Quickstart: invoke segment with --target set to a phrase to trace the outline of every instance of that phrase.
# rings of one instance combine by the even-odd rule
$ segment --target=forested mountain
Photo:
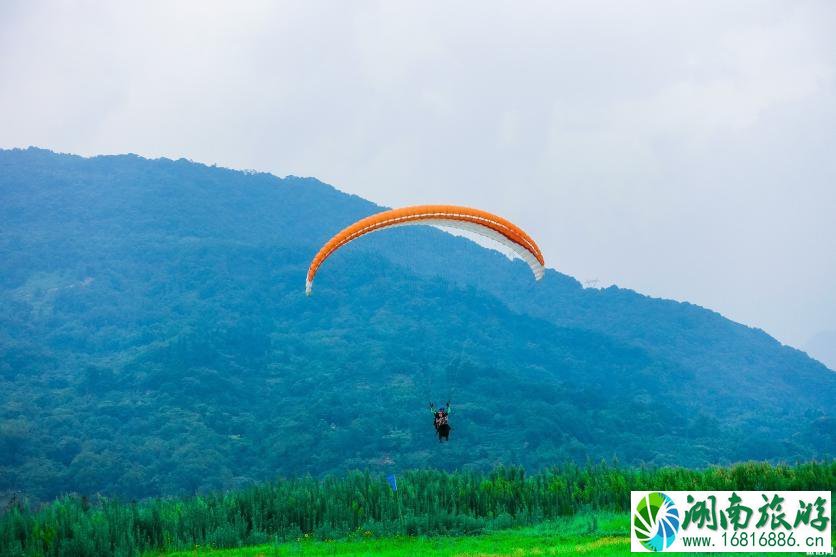
[[[616,458],[623,464],[672,464],[696,466],[749,459],[803,460],[836,456],[833,412],[836,378],[828,368],[759,331],[737,324],[696,305],[649,298],[622,288],[586,289],[571,277],[552,271],[537,285],[523,263],[435,229],[413,228],[377,233],[338,252],[323,266],[311,298],[304,297],[304,270],[321,243],[348,223],[381,208],[314,180],[234,171],[178,160],[148,160],[133,155],[84,158],[30,148],[0,153],[0,492],[20,491],[37,500],[68,491],[137,497],[233,487],[281,475],[316,474],[352,468],[386,471],[415,467],[464,468],[516,463],[534,469],[568,460]],[[434,439],[427,402],[454,399],[452,442],[441,445]]]

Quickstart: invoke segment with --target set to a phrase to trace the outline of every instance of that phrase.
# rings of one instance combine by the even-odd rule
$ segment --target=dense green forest
[[[811,463],[790,467],[748,462],[728,468],[713,467],[699,472],[680,468],[626,469],[603,464],[581,467],[570,465],[527,475],[522,468],[499,468],[487,473],[467,472],[447,473],[431,470],[409,472],[400,477],[395,493],[381,476],[358,472],[317,480],[310,477],[277,481],[236,491],[181,499],[158,499],[127,503],[114,500],[65,497],[36,511],[14,502],[0,518],[0,556],[47,555],[133,555],[152,550],[234,547],[301,538],[338,539],[359,536],[428,535],[468,535],[532,524],[589,509],[628,512],[632,490],[825,490],[836,484],[836,463],[824,464]]]
[[[707,466],[751,459],[789,462],[831,458],[836,452],[833,412],[836,382],[833,371],[760,331],[737,324],[696,305],[649,298],[621,288],[591,289],[554,270],[536,285],[524,263],[429,227],[382,232],[347,247],[324,264],[311,299],[303,295],[305,269],[319,245],[344,225],[381,208],[312,179],[233,171],[180,160],[148,160],[132,155],[85,158],[29,149],[0,151],[0,457],[0,497],[45,501],[66,493],[137,498],[236,489],[279,476],[424,468],[486,470],[501,464],[536,471],[561,462],[618,458],[625,465]],[[440,445],[434,437],[426,403],[453,400],[451,443]],[[546,254],[548,263],[559,267],[560,254]]]

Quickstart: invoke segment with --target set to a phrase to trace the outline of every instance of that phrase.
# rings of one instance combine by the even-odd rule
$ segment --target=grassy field
[[[628,514],[600,513],[583,513],[574,517],[544,523],[533,527],[493,532],[477,536],[445,537],[410,537],[376,538],[364,536],[361,532],[354,540],[320,541],[303,538],[293,542],[223,550],[203,547],[167,554],[172,557],[190,557],[204,555],[216,557],[268,557],[371,556],[392,557],[409,556],[432,557],[519,557],[578,554],[588,557],[630,554],[629,519]],[[739,553],[730,554],[713,553],[709,555],[759,555]]]
[[[475,536],[435,537],[404,537],[382,538],[366,537],[361,531],[355,539],[331,541],[317,541],[303,538],[294,542],[227,550],[215,550],[203,548],[168,554],[173,556],[184,557],[198,555],[263,557],[282,556],[375,556],[391,557],[409,555],[428,557],[454,556],[515,556],[567,554],[575,553],[592,556],[618,554],[629,552],[628,520],[627,514],[601,513],[589,513],[526,528],[500,531]]]

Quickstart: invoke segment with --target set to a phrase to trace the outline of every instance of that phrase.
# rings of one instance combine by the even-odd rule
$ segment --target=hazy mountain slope
[[[469,242],[455,238],[443,238],[441,233],[427,232],[434,238],[421,242],[409,239],[409,250],[397,250],[395,239],[388,241],[385,249],[390,258],[420,274],[443,274],[461,284],[473,285],[495,295],[515,311],[545,319],[557,325],[596,331],[645,349],[661,359],[675,363],[690,373],[698,375],[703,386],[719,393],[730,392],[733,399],[740,399],[739,392],[747,392],[745,399],[761,404],[768,401],[783,408],[796,403],[799,397],[807,404],[815,405],[820,398],[820,388],[833,395],[833,375],[822,365],[796,349],[784,346],[764,332],[731,321],[714,312],[692,304],[647,297],[630,290],[613,287],[602,289],[585,289],[574,279],[553,271],[549,272],[548,279],[535,286],[526,283],[530,271],[519,261],[514,265],[503,264],[503,255],[484,250],[473,250]],[[717,408],[718,412],[738,413],[739,405]],[[549,254],[552,260],[559,260],[559,254]],[[490,267],[491,273],[481,272]]]
[[[821,331],[808,340],[804,348],[809,354],[818,359],[832,370],[836,369],[836,331]]]
[[[179,161],[147,160],[134,156],[82,158],[32,149],[0,152],[0,394],[0,489],[20,489],[39,498],[70,490],[138,496],[232,486],[278,474],[317,473],[350,467],[487,466],[500,462],[542,466],[563,460],[618,456],[622,461],[700,465],[752,458],[805,459],[834,455],[832,410],[836,380],[824,366],[768,337],[696,306],[652,299],[622,289],[586,290],[571,278],[553,271],[536,286],[521,263],[433,229],[418,228],[381,233],[345,248],[324,265],[311,299],[303,295],[304,271],[319,245],[342,226],[379,208],[313,180],[244,173]],[[453,442],[442,447],[434,440],[425,402],[453,395],[455,406]]]

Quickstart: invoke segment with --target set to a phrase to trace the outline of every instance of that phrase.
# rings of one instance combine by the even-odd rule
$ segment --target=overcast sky
[[[550,266],[580,279],[630,288],[650,295],[695,302],[803,348],[817,335],[823,350],[836,343],[836,1],[708,2],[327,2],[4,2],[0,3],[0,147],[36,146],[86,155],[132,152],[287,174],[315,176],[344,190],[390,206],[434,202],[476,205],[520,222],[539,242]]]

